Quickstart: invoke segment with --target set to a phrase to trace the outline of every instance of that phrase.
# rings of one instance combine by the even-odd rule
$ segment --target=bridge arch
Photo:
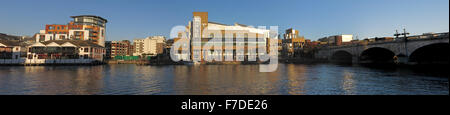
[[[432,39],[420,40],[412,41],[408,42],[407,51],[408,49],[408,56],[409,56],[415,51],[420,48],[422,48],[422,47],[431,45],[441,43],[447,43],[448,45],[449,41],[448,37],[445,38],[438,38]]]
[[[396,53],[388,49],[380,47],[373,47],[368,49],[367,49],[362,52],[359,57],[359,62],[362,63],[368,63],[381,64],[394,63],[395,60],[394,59],[396,55]]]
[[[332,54],[331,58],[331,62],[341,64],[352,64],[353,59],[353,55],[349,52],[344,50],[338,50],[340,51],[336,51]]]
[[[434,44],[430,44],[420,47],[413,51],[409,57],[409,62],[413,62],[419,64],[449,64],[449,43],[432,43]]]

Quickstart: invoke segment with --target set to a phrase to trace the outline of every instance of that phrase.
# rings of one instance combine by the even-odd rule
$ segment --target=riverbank
[[[331,63],[327,60],[316,59],[306,58],[280,58],[279,61],[279,63],[292,64],[311,64],[326,63]]]
[[[4,64],[0,64],[0,66],[91,66],[102,65],[107,64],[106,62],[102,62],[98,61],[99,62],[85,63],[14,63]]]
[[[105,63],[110,64],[137,64],[144,65],[148,63],[148,61],[144,60],[108,60],[106,61],[105,62]]]

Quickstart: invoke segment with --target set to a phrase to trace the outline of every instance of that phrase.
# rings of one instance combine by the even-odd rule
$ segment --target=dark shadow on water
[[[411,73],[417,75],[427,76],[438,77],[446,77],[448,78],[450,74],[449,69],[448,70],[449,66],[448,64],[430,64],[424,65],[426,64],[416,65],[399,65],[392,63],[373,63],[369,64],[358,64],[358,66],[359,66],[371,69],[381,70],[387,72],[399,72]]]
[[[421,64],[423,65],[418,65],[408,66],[408,70],[409,69],[415,73],[421,75],[430,75],[440,77],[447,77],[447,79],[450,75],[449,65],[447,64]]]
[[[350,67],[355,66],[350,62],[351,63],[347,62],[332,62],[332,64],[345,67]]]
[[[359,64],[360,66],[373,69],[389,70],[396,70],[398,66],[396,64],[392,63],[366,63],[364,64]]]

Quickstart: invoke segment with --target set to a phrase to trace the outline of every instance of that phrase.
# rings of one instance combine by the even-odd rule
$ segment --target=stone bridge
[[[407,39],[401,38],[390,41],[373,42],[365,44],[358,44],[343,46],[334,46],[321,48],[315,55],[315,58],[320,59],[326,59],[332,62],[345,63],[389,63],[416,64],[448,64],[449,56],[449,38],[448,33],[434,37],[411,39]]]

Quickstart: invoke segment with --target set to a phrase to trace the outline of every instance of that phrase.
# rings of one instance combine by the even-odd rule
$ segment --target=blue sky
[[[243,24],[257,26],[279,26],[280,33],[291,27],[299,30],[301,35],[309,39],[315,40],[321,37],[340,34],[352,34],[360,38],[388,36],[392,36],[396,29],[401,29],[404,27],[413,34],[419,34],[429,32],[449,32],[449,0],[2,0],[0,8],[0,33],[16,35],[32,35],[39,32],[39,30],[44,29],[45,24],[65,24],[72,20],[69,16],[89,14],[101,16],[109,20],[107,24],[107,40],[131,40],[137,38],[143,38],[148,36],[159,35],[169,36],[171,27],[178,25],[187,25],[188,21],[192,19],[192,12],[197,11],[204,11],[209,12],[209,21],[217,22],[227,24],[232,24],[236,22]]]

